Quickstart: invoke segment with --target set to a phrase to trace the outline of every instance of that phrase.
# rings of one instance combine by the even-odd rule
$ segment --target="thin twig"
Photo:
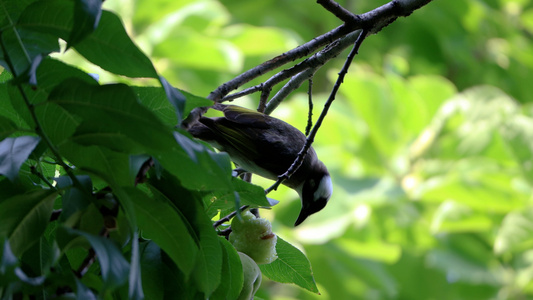
[[[354,23],[358,21],[358,16],[357,16],[341,6],[339,4],[332,0],[317,0],[317,3],[321,5],[327,10],[332,13],[338,18],[346,23]]]
[[[315,124],[308,137],[304,146],[293,163],[285,173],[279,176],[277,181],[265,191],[267,194],[274,190],[276,190],[282,182],[294,174],[303,162],[311,145],[314,141],[314,139],[333,101],[334,101],[339,88],[343,81],[345,76],[347,73],[350,65],[358,51],[361,44],[368,34],[367,30],[362,30],[346,60],[339,74],[339,76],[325,104],[320,116]]]
[[[208,98],[216,103],[220,102],[227,94],[254,79],[265,74],[270,71],[298,59],[309,55],[315,52],[320,48],[338,39],[342,40],[344,36],[359,29],[364,29],[370,34],[375,34],[391,23],[399,17],[410,15],[414,10],[419,9],[433,0],[393,0],[371,11],[356,16],[354,20],[346,23],[310,41],[242,73],[231,80],[221,85],[209,94]],[[182,127],[186,129],[192,124],[196,122],[207,111],[209,107],[200,107],[194,109],[182,123]],[[341,20],[346,18],[348,13],[338,11],[337,14],[344,15]],[[329,1],[323,1],[323,3],[332,3]]]
[[[237,212],[235,211],[222,218],[213,223],[213,227],[216,229],[219,226],[226,222],[227,222],[237,214]],[[249,208],[249,205],[244,205],[239,208],[240,213]]]
[[[313,101],[312,97],[313,81],[311,77],[308,81],[309,84],[308,89],[308,112],[307,125],[305,131],[305,135],[308,136],[312,127],[313,121],[312,122],[313,110]]]

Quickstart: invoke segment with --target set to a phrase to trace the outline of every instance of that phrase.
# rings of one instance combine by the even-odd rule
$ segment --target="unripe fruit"
[[[237,300],[248,300],[253,299],[253,297],[259,288],[261,284],[262,278],[262,274],[256,262],[251,258],[247,255],[241,252],[238,252],[242,263],[244,279],[243,283],[243,287]]]
[[[237,251],[243,252],[254,260],[258,264],[267,264],[277,259],[276,250],[275,248],[277,240],[277,236],[273,234],[270,222],[268,220],[261,218],[257,218],[251,213],[248,211],[242,214],[242,221],[235,217],[231,222],[232,232],[229,237],[229,241],[233,244]]]

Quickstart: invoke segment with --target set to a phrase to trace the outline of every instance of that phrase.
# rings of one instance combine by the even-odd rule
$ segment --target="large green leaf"
[[[17,177],[21,166],[28,158],[32,151],[33,151],[40,141],[40,137],[30,136],[22,136],[14,138],[6,138],[0,142],[0,174],[6,175],[12,182]]]
[[[198,254],[198,247],[192,237],[187,224],[187,220],[180,211],[175,209],[171,203],[163,197],[151,197],[139,190],[134,188],[124,188],[124,192],[128,195],[134,209],[139,229],[143,232],[143,236],[152,240],[156,243],[167,253],[182,272],[188,276],[195,266],[195,260]]]
[[[237,299],[243,286],[243,270],[241,261],[235,247],[223,237],[218,237],[224,253],[223,258],[222,273],[221,282],[219,286],[212,296],[213,299]]]
[[[75,46],[75,49],[88,60],[108,71],[121,75],[132,77],[145,77],[158,78],[155,70],[149,58],[143,53],[139,49],[132,41],[126,32],[120,19],[114,14],[108,11],[103,11],[101,17],[98,27],[93,33]]]
[[[83,145],[101,145],[117,151],[122,151],[128,153],[139,153],[146,149],[154,151],[163,151],[174,146],[175,142],[172,136],[170,127],[164,125],[157,117],[138,102],[134,93],[128,86],[121,84],[100,86],[89,84],[77,79],[72,79],[64,82],[52,91],[49,98],[51,102],[59,105],[71,113],[82,118],[81,124],[77,129],[72,138],[76,142]]]
[[[26,250],[36,243],[44,232],[50,218],[54,202],[57,196],[56,192],[52,190],[37,190],[26,194],[22,194],[6,199],[0,200],[0,229],[0,236],[4,236],[8,237],[13,253],[18,257]]]
[[[293,283],[314,293],[318,293],[318,288],[316,285],[310,263],[306,256],[299,250],[278,236],[276,248],[278,259],[269,264],[259,266],[263,274],[267,277],[278,282],[285,283]]]
[[[200,291],[202,291],[207,299],[215,289],[219,286],[221,279],[221,275],[223,255],[222,249],[220,243],[210,220],[204,212],[200,197],[188,190],[184,189],[176,178],[167,172],[163,172],[159,180],[149,180],[152,187],[152,191],[170,200],[181,213],[187,219],[191,234],[197,244],[199,249],[192,275],[193,280]]]

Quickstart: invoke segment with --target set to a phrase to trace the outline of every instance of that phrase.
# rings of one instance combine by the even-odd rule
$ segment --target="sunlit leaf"
[[[157,74],[150,60],[139,49],[131,40],[127,34],[120,19],[114,14],[108,11],[103,11],[98,27],[93,33],[75,46],[75,49],[88,60],[108,71],[121,75],[132,77],[144,77],[157,78]]]
[[[276,260],[269,264],[259,266],[263,274],[267,277],[278,282],[285,283],[293,283],[314,293],[318,293],[318,288],[316,285],[310,263],[306,256],[299,250],[278,236],[276,247],[276,251],[278,256]]]

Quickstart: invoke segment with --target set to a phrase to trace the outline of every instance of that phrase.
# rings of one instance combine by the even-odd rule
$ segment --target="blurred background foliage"
[[[294,192],[282,188],[269,195],[282,203],[262,214],[273,221],[274,232],[298,246],[308,255],[322,296],[315,295],[296,287],[265,281],[258,297],[269,299],[533,299],[533,108],[531,98],[531,84],[533,80],[533,4],[528,0],[474,0],[470,1],[435,1],[406,18],[401,18],[364,42],[313,146],[332,174],[335,192],[328,207],[296,229],[291,227],[300,205]],[[214,88],[244,71],[340,25],[340,21],[312,1],[304,0],[199,0],[106,0],[105,7],[119,13],[137,44],[153,59],[158,70],[174,85],[196,95],[207,96]],[[314,78],[315,116],[319,113],[346,56],[345,52],[320,70]],[[273,113],[303,130],[306,124],[307,106],[306,86]],[[339,2],[356,14],[371,10],[388,1],[345,0]],[[235,103],[254,107],[258,100],[258,94]],[[91,70],[101,75],[101,81],[118,81],[101,70]],[[271,183],[256,177],[255,182],[266,187]],[[68,61],[80,65],[75,56],[69,53]]]

